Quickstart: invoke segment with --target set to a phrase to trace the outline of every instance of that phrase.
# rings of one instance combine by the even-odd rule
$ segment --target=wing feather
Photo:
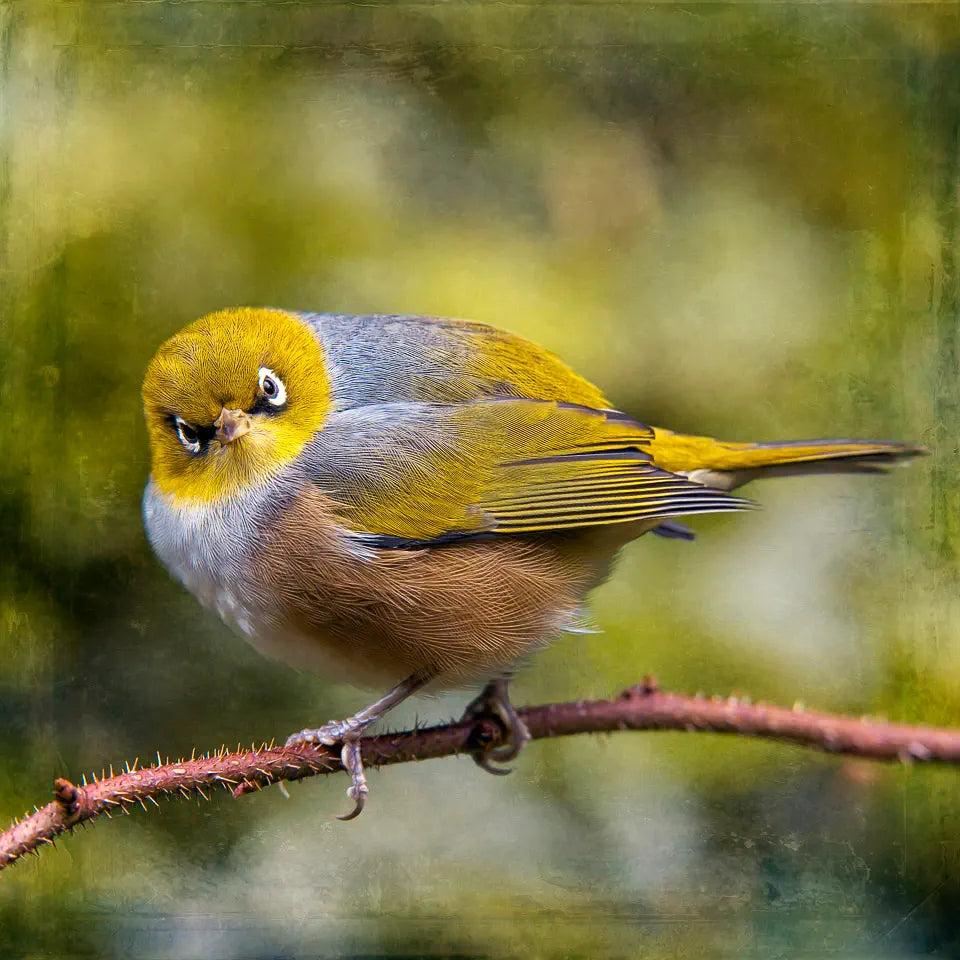
[[[310,479],[340,505],[345,526],[373,545],[415,547],[480,536],[518,535],[749,508],[752,503],[657,468],[647,450],[653,435],[650,428],[619,413],[550,401],[503,399],[452,405],[406,404],[374,405],[336,413],[307,450]]]

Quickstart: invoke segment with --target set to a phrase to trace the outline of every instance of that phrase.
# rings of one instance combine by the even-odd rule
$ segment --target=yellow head
[[[152,479],[161,492],[186,503],[210,503],[234,497],[268,480],[296,458],[311,436],[321,427],[333,406],[322,348],[308,327],[298,317],[279,310],[240,308],[211,313],[186,327],[161,345],[147,368],[142,391],[152,457]]]

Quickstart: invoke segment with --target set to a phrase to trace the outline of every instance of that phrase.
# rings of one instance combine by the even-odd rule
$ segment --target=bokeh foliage
[[[0,805],[11,815],[49,796],[51,779],[134,758],[267,738],[356,709],[367,695],[263,661],[168,580],[146,549],[138,499],[148,468],[138,393],[142,369],[160,339],[204,311],[231,304],[472,316],[541,340],[605,388],[620,407],[657,424],[743,440],[830,435],[892,436],[929,444],[934,456],[889,478],[789,480],[752,491],[768,508],[758,515],[698,520],[698,543],[633,543],[592,607],[601,635],[566,639],[538,657],[515,685],[519,701],[608,694],[654,671],[664,685],[945,724],[960,718],[958,263],[960,14],[954,4],[658,3],[410,3],[10,0],[0,8],[0,283],[0,766]],[[344,802],[338,780],[195,808],[185,804],[99,827],[4,875],[0,884],[0,952],[14,956],[285,956],[764,957],[954,955],[960,950],[960,781],[954,771],[884,768],[750,742],[651,734],[534,745],[506,781],[482,776],[467,760],[393,769],[372,779],[373,799],[358,824],[330,823]],[[456,715],[463,696],[421,701],[394,722]]]

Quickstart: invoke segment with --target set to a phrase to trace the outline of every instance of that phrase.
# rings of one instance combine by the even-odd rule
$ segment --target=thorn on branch
[[[753,703],[741,694],[728,698],[689,697],[660,690],[652,675],[612,700],[578,701],[531,707],[516,711],[523,728],[532,739],[621,730],[668,730],[756,737],[872,760],[911,762],[933,761],[960,766],[960,730],[894,723],[808,711],[800,701],[788,708]],[[156,803],[159,795],[206,798],[218,783],[237,796],[259,791],[269,784],[343,770],[337,749],[312,745],[291,748],[263,745],[250,751],[228,752],[225,747],[207,754],[146,767],[125,764],[119,776],[85,778],[81,787],[62,777],[54,782],[53,801],[11,825],[0,837],[0,870],[78,825],[110,813],[129,813],[135,803]],[[362,738],[363,761],[375,766],[475,753],[505,743],[509,734],[496,713],[483,713],[454,723]]]

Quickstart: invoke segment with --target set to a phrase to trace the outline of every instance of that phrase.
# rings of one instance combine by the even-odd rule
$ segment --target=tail
[[[686,475],[692,480],[714,489],[729,491],[758,478],[825,474],[882,473],[895,465],[927,452],[924,448],[895,442],[833,439],[807,440],[782,443],[739,443],[718,441],[710,438],[683,435],[656,428],[649,449],[657,466],[670,472]]]

